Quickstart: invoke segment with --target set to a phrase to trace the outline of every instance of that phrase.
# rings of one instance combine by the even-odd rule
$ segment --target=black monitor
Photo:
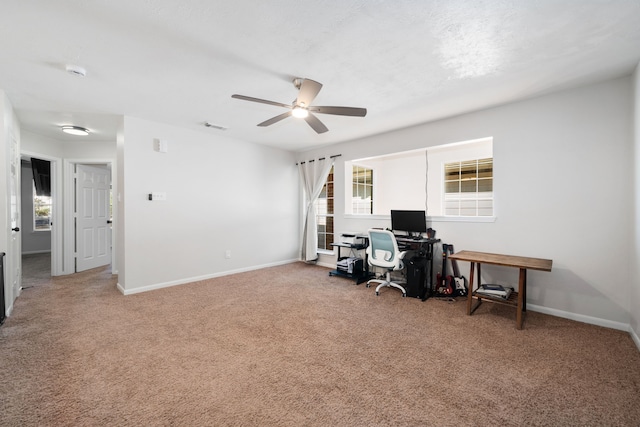
[[[417,210],[391,210],[391,227],[393,231],[402,231],[406,232],[410,235],[423,233],[427,231],[426,216],[426,212]]]

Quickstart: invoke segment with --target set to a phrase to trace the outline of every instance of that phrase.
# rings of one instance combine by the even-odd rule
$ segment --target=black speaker
[[[0,251],[0,304],[2,304],[0,308],[0,326],[4,322],[5,318],[5,307],[4,284],[4,259],[5,253]]]
[[[424,299],[427,291],[426,282],[426,276],[425,272],[426,268],[426,259],[423,257],[416,257],[411,257],[406,266],[407,270],[406,294],[407,297],[412,297]]]

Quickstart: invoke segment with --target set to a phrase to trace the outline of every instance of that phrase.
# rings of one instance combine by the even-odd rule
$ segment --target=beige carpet
[[[0,426],[128,426],[151,425],[184,426],[511,426],[640,426],[640,353],[627,333],[529,312],[522,331],[516,331],[514,308],[483,304],[472,317],[465,314],[465,303],[434,300],[402,299],[398,291],[385,288],[377,298],[373,289],[328,274],[328,269],[298,263],[125,297],[120,294],[109,271],[100,269],[51,280],[49,284],[25,290],[15,304],[14,313],[0,329]]]
[[[35,286],[41,286],[49,284],[51,279],[51,253],[40,253],[36,254],[22,254],[22,288],[25,290]]]

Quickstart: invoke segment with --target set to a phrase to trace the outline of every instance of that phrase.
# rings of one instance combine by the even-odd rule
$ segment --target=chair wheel
[[[369,288],[370,286],[370,285],[368,282],[366,285],[366,288]]]
[[[376,296],[379,296],[379,292],[376,292]]]
[[[403,292],[402,297],[405,298],[406,296],[405,292],[404,294]]]

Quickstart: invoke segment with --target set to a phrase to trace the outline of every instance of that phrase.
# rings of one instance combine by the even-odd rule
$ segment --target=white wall
[[[406,210],[426,210],[426,201],[425,190],[427,166],[426,153],[422,152],[418,155],[407,153],[387,158],[374,170],[376,174],[374,183],[381,187],[379,196],[374,200],[375,214],[388,214],[391,209]]]
[[[20,150],[20,127],[12,106],[4,91],[0,90],[0,175],[1,179],[0,190],[0,252],[6,253],[4,260],[4,287],[5,303],[3,308],[8,316],[12,313],[13,303],[19,294],[21,279],[19,272],[21,268],[21,258],[20,239],[17,240],[17,250],[12,241],[12,233],[10,176],[12,155],[11,146],[14,137]],[[17,175],[19,180],[20,174],[18,170]]]
[[[10,237],[8,232],[10,228],[8,204],[10,196],[8,181],[9,181],[9,163],[8,156],[9,132],[7,120],[9,116],[8,111],[11,107],[4,92],[0,89],[0,175],[3,183],[0,187],[0,200],[2,204],[0,206],[0,252],[8,253],[10,245],[9,241]],[[13,297],[11,289],[5,273],[4,287],[5,303],[0,302],[1,308],[6,314],[12,305]],[[0,259],[0,262],[4,262],[4,269],[8,268],[10,264],[7,259]]]
[[[343,163],[348,160],[486,137],[493,137],[495,210],[496,220],[491,223],[434,222],[430,224],[444,242],[454,244],[457,250],[464,249],[553,259],[553,272],[529,272],[528,300],[530,308],[626,330],[630,320],[629,290],[630,286],[630,260],[633,198],[632,185],[632,79],[626,77],[565,91],[376,136],[299,154],[298,160],[342,153],[336,160],[336,212],[344,212]],[[388,219],[365,220],[357,217],[336,215],[336,231],[363,231],[373,226],[390,226]],[[517,273],[511,269],[487,266],[482,270],[486,280],[517,283]],[[332,264],[335,257],[323,257],[320,262]]]
[[[22,130],[21,152],[28,153],[39,154],[46,157],[52,157],[64,159],[91,159],[95,158],[104,159],[104,158],[115,159],[116,145],[116,141],[93,141],[89,142],[85,141],[80,136],[77,142],[62,141],[43,136],[26,130]]]
[[[632,335],[637,345],[640,349],[640,63],[636,68],[635,72],[633,76],[634,82],[633,90],[634,98],[634,195],[634,221],[633,228],[635,232],[630,234],[634,236],[632,247],[630,253],[630,263],[631,261],[630,276],[631,295],[630,302],[631,321]]]
[[[122,200],[120,230],[123,234],[118,249],[120,260],[118,280],[120,290],[127,294],[191,281],[299,259],[299,185],[294,155],[289,152],[229,139],[214,131],[196,132],[126,116],[118,143],[118,154],[119,196]],[[154,150],[154,139],[168,140],[168,153],[161,153]],[[153,191],[166,193],[167,201],[149,201],[147,195]],[[265,280],[278,280],[265,273]],[[231,252],[231,258],[225,258],[227,249]]]

